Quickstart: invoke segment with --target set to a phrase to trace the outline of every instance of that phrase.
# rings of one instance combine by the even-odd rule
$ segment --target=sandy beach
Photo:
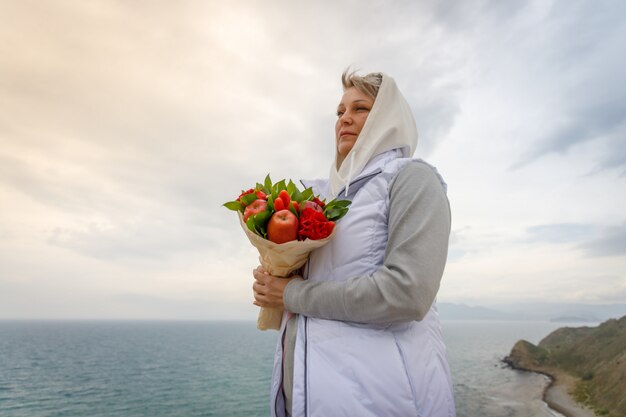
[[[574,400],[567,392],[575,387],[576,382],[575,378],[565,373],[560,372],[553,375],[548,375],[551,381],[544,391],[543,400],[554,410],[568,417],[598,417],[594,411],[581,405]]]

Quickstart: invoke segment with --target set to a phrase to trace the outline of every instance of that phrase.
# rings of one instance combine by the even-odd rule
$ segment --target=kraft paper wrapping
[[[241,226],[246,234],[250,242],[259,252],[259,260],[261,264],[271,275],[279,277],[288,277],[294,271],[301,267],[307,262],[309,254],[314,250],[325,245],[333,237],[334,229],[329,237],[319,240],[292,241],[281,244],[277,244],[261,237],[250,230],[244,222],[242,214],[238,213]],[[276,330],[280,329],[283,313],[283,309],[275,308],[261,308],[259,314],[257,321],[257,328],[260,330],[266,330],[271,329]]]

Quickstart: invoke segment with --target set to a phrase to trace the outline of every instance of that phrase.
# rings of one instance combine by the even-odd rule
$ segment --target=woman
[[[409,107],[391,77],[376,73],[362,77],[344,72],[342,79],[344,93],[337,110],[335,162],[332,166],[329,179],[302,183],[327,199],[339,197],[353,201],[348,214],[337,223],[335,236],[328,244],[312,253],[302,275],[284,279],[268,275],[260,266],[253,272],[255,304],[264,307],[283,307],[285,311],[276,350],[271,392],[271,415],[300,417],[369,416],[396,416],[445,417],[455,416],[452,386],[435,301],[446,260],[450,227],[450,213],[445,184],[435,169],[421,160],[410,159],[417,144],[417,130]]]

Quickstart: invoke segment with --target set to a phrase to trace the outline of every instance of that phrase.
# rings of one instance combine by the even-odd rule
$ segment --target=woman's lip
[[[347,135],[356,135],[355,133],[349,132],[340,132],[339,134],[339,138],[340,137]]]

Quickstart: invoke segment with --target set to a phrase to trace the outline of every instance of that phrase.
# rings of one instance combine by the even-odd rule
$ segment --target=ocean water
[[[536,344],[553,330],[566,326],[562,323],[514,321],[443,321],[442,326],[447,347],[453,382],[458,417],[561,417],[562,415],[552,410],[541,400],[544,387],[548,384],[548,378],[538,374],[510,369],[501,362],[518,340],[523,339]]]
[[[0,321],[0,417],[35,417],[106,416],[133,417],[268,416],[270,377],[277,331],[257,331],[254,322],[60,321]],[[518,339],[523,338],[535,343],[562,324],[541,322],[443,321],[442,325],[449,353],[458,417],[556,417],[539,398],[546,381],[544,376],[507,369],[500,362]]]

